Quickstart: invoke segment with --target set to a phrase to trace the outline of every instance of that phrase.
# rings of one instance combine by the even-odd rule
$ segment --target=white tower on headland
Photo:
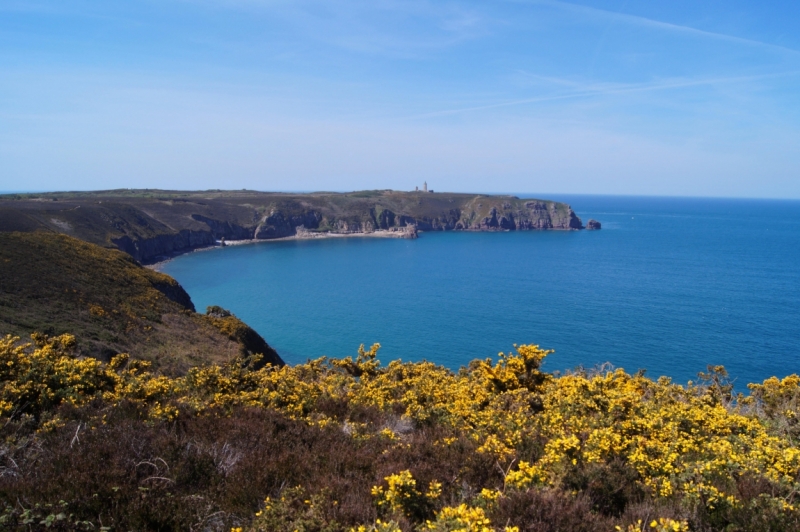
[[[427,182],[424,182],[423,189],[424,192],[427,192],[428,190],[427,186]]]

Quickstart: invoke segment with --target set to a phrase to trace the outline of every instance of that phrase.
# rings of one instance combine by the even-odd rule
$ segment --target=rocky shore
[[[46,231],[66,234],[102,246],[119,248],[143,264],[152,264],[189,251],[233,243],[293,238],[302,239],[351,236],[415,238],[418,231],[507,231],[530,230],[584,230],[582,221],[568,204],[539,199],[523,199],[513,196],[394,191],[386,190],[339,193],[284,194],[247,191],[202,191],[117,190],[96,192],[31,194],[0,196],[0,231]],[[586,229],[599,229],[599,222],[591,220]]]

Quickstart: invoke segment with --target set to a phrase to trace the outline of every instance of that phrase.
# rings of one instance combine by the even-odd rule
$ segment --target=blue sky
[[[800,1],[608,1],[242,0],[62,1],[0,0],[0,190],[40,190],[140,188],[299,190],[410,189],[424,180],[437,190],[800,198]]]

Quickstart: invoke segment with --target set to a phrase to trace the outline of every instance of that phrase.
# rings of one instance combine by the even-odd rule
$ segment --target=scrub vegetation
[[[618,370],[578,371],[556,376],[539,371],[548,351],[526,344],[494,359],[476,360],[457,372],[425,362],[379,364],[377,344],[353,358],[312,360],[301,365],[253,367],[243,360],[192,368],[185,376],[171,377],[152,371],[148,364],[119,354],[107,362],[74,356],[75,337],[35,335],[29,344],[9,336],[0,342],[0,502],[5,529],[118,530],[367,531],[576,531],[797,530],[800,524],[796,498],[800,468],[796,414],[800,378],[772,379],[750,387],[749,396],[734,395],[723,368],[715,367],[687,386]]]
[[[34,332],[56,336],[67,332],[76,337],[76,354],[107,360],[123,351],[135,359],[149,360],[162,373],[177,375],[185,373],[190,367],[205,363],[222,363],[250,353],[261,353],[266,360],[282,363],[277,354],[256,332],[228,312],[213,306],[207,314],[196,313],[190,297],[172,277],[144,268],[124,252],[99,247],[68,236],[42,232],[24,233],[0,233],[0,333],[26,337]]]

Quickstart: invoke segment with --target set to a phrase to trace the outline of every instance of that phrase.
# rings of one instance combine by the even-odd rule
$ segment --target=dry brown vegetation
[[[196,313],[188,295],[176,281],[168,276],[142,267],[125,253],[100,247],[63,235],[48,233],[0,233],[0,332],[24,336],[36,331],[52,335],[67,333],[77,335],[79,353],[108,361],[116,353],[126,352],[137,358],[151,361],[158,369],[170,374],[184,374],[188,368],[202,363],[221,363],[243,354],[243,350],[266,355],[269,359],[278,360],[277,355],[255,332],[233,316],[217,318]]]
[[[656,522],[656,531],[728,531],[797,530],[800,514],[794,505],[800,467],[794,432],[787,433],[787,408],[800,396],[800,378],[772,379],[753,387],[753,396],[733,398],[721,368],[713,368],[701,383],[686,387],[621,372],[551,376],[538,370],[546,351],[525,345],[495,362],[476,360],[457,374],[428,363],[379,365],[376,346],[353,359],[321,359],[291,367],[245,368],[241,362],[192,369],[185,377],[168,378],[120,355],[107,364],[74,356],[74,338],[34,336],[35,345],[20,346],[10,337],[0,343],[0,523],[13,530],[228,530],[330,532],[355,530],[485,532],[512,530],[539,532],[643,529],[636,523]]]

